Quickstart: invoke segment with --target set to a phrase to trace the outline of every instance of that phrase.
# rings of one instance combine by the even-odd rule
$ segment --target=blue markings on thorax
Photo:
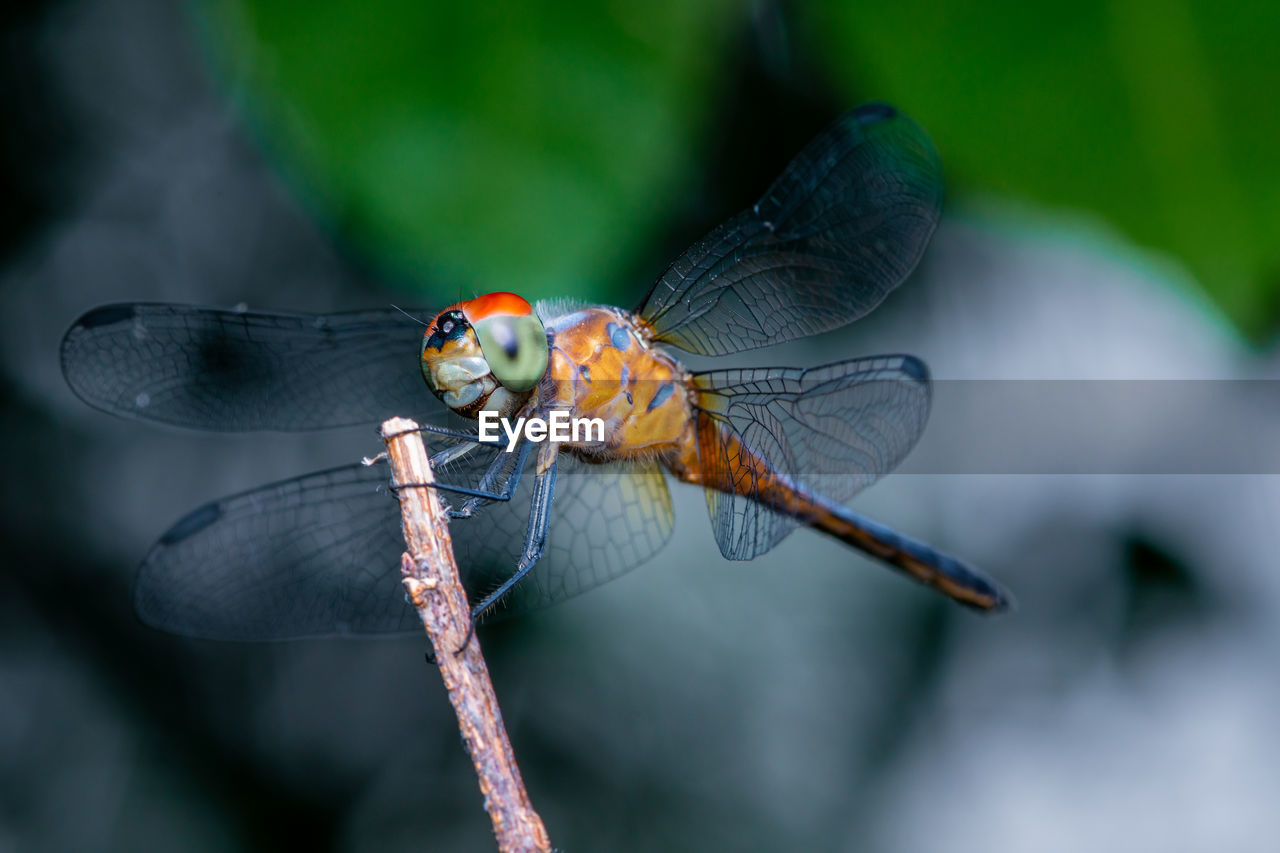
[[[630,346],[632,342],[632,337],[628,329],[613,321],[606,324],[606,331],[613,346],[621,351],[626,351]]]
[[[657,390],[647,406],[646,411],[652,411],[667,401],[672,395],[674,391],[674,385],[670,382],[666,382]]]

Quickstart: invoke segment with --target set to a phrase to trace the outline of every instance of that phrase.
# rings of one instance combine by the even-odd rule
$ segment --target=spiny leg
[[[533,443],[522,440],[515,451],[498,453],[474,489],[438,483],[392,484],[393,491],[416,485],[467,495],[468,499],[460,510],[448,509],[449,518],[469,518],[484,505],[494,501],[509,501],[519,484]],[[535,483],[531,512],[530,531],[540,518],[540,534],[534,546],[532,533],[527,533],[524,550],[515,574],[496,591],[485,598],[479,607],[472,608],[472,617],[467,634],[454,653],[459,655],[471,640],[476,618],[530,570],[541,554],[545,542],[554,485],[555,444],[546,444],[539,453],[539,469]],[[432,464],[443,464],[457,459],[479,445],[473,444],[464,449],[450,448],[432,457]],[[506,478],[500,490],[494,490],[494,486],[505,474]],[[550,467],[549,478],[545,467],[548,463]],[[432,663],[432,655],[428,651],[427,658]]]
[[[475,490],[453,488],[436,482],[428,484],[416,484],[448,491],[460,492],[471,495],[461,510],[448,509],[449,518],[470,518],[480,506],[495,500],[508,501],[519,484],[528,455],[532,446],[531,442],[521,441],[518,452],[501,452],[489,466],[478,484],[480,488]],[[479,444],[461,445],[441,451],[431,457],[432,468],[455,460],[475,449]],[[494,483],[514,457],[516,466],[501,491],[496,492],[491,489]],[[461,654],[474,632],[474,610],[466,637],[453,654]],[[426,651],[426,661],[434,666],[436,662],[432,649]],[[393,484],[393,489],[404,488],[415,484]]]
[[[498,500],[509,500],[520,482],[532,444],[522,440],[517,452],[501,452],[487,470],[477,485],[479,490],[502,495]],[[476,511],[492,500],[476,497],[469,497],[459,509],[449,508],[449,518],[462,519],[472,517]],[[495,484],[505,475],[507,479],[501,489],[495,492]]]
[[[548,533],[551,508],[553,504],[558,446],[550,441],[539,447],[529,521],[523,550],[513,574],[472,609],[472,624],[479,618],[516,584],[524,578],[534,566],[543,553]]]
[[[475,488],[443,483],[437,481],[430,483],[390,483],[390,489],[397,494],[400,489],[419,486],[433,488],[446,492],[463,495],[468,497],[461,510],[449,510],[450,518],[467,518],[474,514],[476,509],[491,501],[509,501],[518,485],[529,450],[529,444],[522,441],[518,451],[503,451],[497,455]],[[444,449],[432,455],[430,461],[433,469],[443,466],[473,451],[482,444],[473,436],[463,433],[446,432],[438,428],[428,429],[424,427],[419,430],[463,440],[467,443]],[[500,491],[492,488],[501,475],[514,463],[514,467]]]
[[[473,443],[461,443],[437,452],[431,455],[430,462],[432,469],[436,470],[472,452],[481,445]]]
[[[441,437],[454,439],[472,444],[502,444],[501,438],[487,441],[482,440],[477,432],[451,429],[430,424],[419,424],[414,429],[402,431],[383,438],[390,439],[412,432],[424,433]]]

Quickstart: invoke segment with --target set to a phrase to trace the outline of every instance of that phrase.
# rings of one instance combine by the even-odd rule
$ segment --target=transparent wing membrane
[[[418,630],[417,616],[404,600],[398,560],[403,548],[397,502],[388,489],[389,468],[380,464],[347,466],[292,479],[206,505],[177,523],[153,548],[140,567],[135,592],[136,609],[148,624],[179,634],[222,640],[257,640]],[[673,512],[663,476],[659,469],[586,466],[562,455],[547,550],[533,571],[490,612],[495,619],[545,606],[589,590],[648,560],[670,536]],[[512,573],[528,519],[532,474],[527,470],[512,500],[480,506],[471,517],[450,521],[456,557],[470,601],[476,603]],[[475,487],[500,449],[481,446],[439,467],[440,482]],[[450,506],[461,507],[468,498],[444,494]]]
[[[884,104],[870,104],[851,110],[808,145],[755,205],[722,225],[684,252],[652,287],[638,313],[659,340],[697,354],[724,355],[823,332],[850,323],[874,309],[915,267],[937,223],[942,200],[942,177],[938,158],[926,134],[911,120]]]
[[[306,430],[378,422],[394,415],[422,417],[443,409],[426,388],[417,363],[424,327],[396,310],[318,315],[299,315],[233,311],[191,306],[140,303],[102,306],[82,316],[65,335],[61,349],[62,370],[73,391],[92,406],[119,415],[209,431]]]
[[[549,536],[543,556],[535,568],[494,607],[493,617],[512,615],[544,607],[582,593],[611,580],[651,559],[669,539],[675,519],[665,475],[657,465],[631,466],[625,463],[594,465],[583,463],[562,451],[559,461]],[[532,475],[522,479],[517,499],[506,505],[493,504],[471,522],[452,526],[467,536],[470,582],[478,592],[493,590],[512,572],[527,523]],[[491,535],[479,525],[502,531],[502,535]],[[488,575],[480,577],[478,567],[490,567]]]
[[[303,430],[376,423],[396,414],[461,432],[424,431],[438,482],[473,492],[444,492],[457,561],[472,604],[502,594],[487,616],[496,619],[554,603],[600,585],[651,558],[669,538],[674,523],[670,497],[660,463],[584,463],[569,444],[543,456],[541,490],[535,491],[538,452],[508,454],[501,445],[475,443],[475,423],[455,416],[431,396],[420,370],[423,324],[434,315],[387,310],[321,315],[296,315],[141,303],[103,306],[80,317],[61,342],[62,371],[74,392],[95,408],[123,416],[209,431]],[[656,340],[698,354],[724,355],[827,331],[863,317],[914,269],[937,223],[942,199],[941,166],[927,135],[909,118],[882,104],[868,104],[845,114],[804,149],[756,203],[693,245],[653,285],[637,315]],[[700,471],[719,547],[730,559],[748,559],[771,549],[799,523],[808,523],[975,607],[996,607],[1004,593],[959,562],[844,510],[840,505],[899,464],[922,434],[929,410],[929,383],[925,365],[908,355],[848,360],[811,369],[737,369],[694,374]],[[176,523],[151,550],[140,568],[135,591],[138,613],[152,625],[185,635],[241,641],[418,629],[401,587],[399,511],[386,465],[352,465],[301,476],[207,504]],[[683,371],[652,376],[652,354],[617,324],[566,321],[553,332],[609,358],[579,366],[570,386],[582,411],[623,396],[638,414],[619,459],[649,447],[653,454],[685,452],[671,437],[687,434]],[[504,592],[502,584],[533,561],[546,530],[545,548],[529,575]],[[549,382],[528,398],[524,415],[547,403]]]
[[[397,503],[387,490],[388,470],[385,465],[367,467],[357,464],[292,479],[204,505],[173,526],[152,549],[140,567],[135,588],[135,606],[141,618],[152,626],[183,635],[222,640],[263,640],[335,634],[411,630],[416,616],[399,587],[398,555],[403,551]]]
[[[734,484],[734,494],[708,488],[705,495],[721,552],[730,559],[749,559],[771,549],[798,525],[770,490],[779,474],[787,483],[843,503],[897,466],[923,434],[929,410],[929,381],[924,363],[910,356],[888,356],[850,360],[809,369],[770,368],[721,370],[696,374],[693,381],[699,390],[699,456],[706,481]]]

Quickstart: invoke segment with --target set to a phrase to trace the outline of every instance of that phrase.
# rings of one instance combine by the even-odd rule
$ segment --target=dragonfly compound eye
[[[549,355],[545,327],[535,313],[524,314],[495,314],[476,321],[474,327],[481,350],[496,380],[509,390],[518,393],[530,390],[541,380],[547,369]]]

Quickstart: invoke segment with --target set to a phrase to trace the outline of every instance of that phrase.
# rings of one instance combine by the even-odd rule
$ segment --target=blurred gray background
[[[328,434],[213,436],[111,419],[75,400],[59,375],[57,342],[78,314],[106,301],[153,300],[314,312],[397,303],[428,308],[496,287],[633,305],[676,252],[755,197],[802,144],[848,105],[876,97],[898,104],[931,131],[950,175],[945,219],[921,268],[873,317],[839,332],[744,358],[741,363],[806,365],[849,355],[904,351],[924,357],[939,379],[1274,379],[1277,274],[1274,116],[1260,115],[1272,68],[1254,48],[1277,33],[1263,11],[1106,2],[1011,16],[1009,3],[971,14],[945,2],[913,29],[867,4],[673,4],[470,12],[400,3],[381,6],[69,0],[10,4],[3,15],[0,328],[5,466],[0,614],[0,850],[489,850],[493,837],[423,637],[253,645],[197,642],[156,633],[135,621],[128,592],[136,561],[174,520],[206,500],[378,451],[371,427]],[[939,474],[921,464],[858,497],[856,508],[984,567],[1015,590],[1017,612],[981,619],[806,531],[747,564],[720,558],[699,492],[676,487],[677,533],[652,563],[567,604],[480,632],[519,761],[555,844],[564,850],[1263,851],[1280,844],[1279,619],[1280,481],[1262,473],[1195,473],[1195,447],[1177,446],[1160,474]],[[1274,400],[1244,397],[1205,442],[1265,441]],[[1115,447],[1149,454],[1171,425],[1137,411],[1115,427]],[[994,412],[962,411],[966,429],[946,432],[948,449],[1008,428]],[[1259,472],[1276,471],[1274,450],[1260,446]]]

